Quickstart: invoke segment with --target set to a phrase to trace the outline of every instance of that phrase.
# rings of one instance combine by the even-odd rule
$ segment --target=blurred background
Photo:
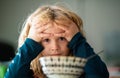
[[[17,43],[19,34],[23,23],[29,14],[31,13],[39,7],[39,6],[49,4],[54,5],[56,4],[64,6],[68,8],[78,14],[83,20],[85,33],[89,43],[94,49],[96,53],[102,50],[104,50],[104,53],[100,54],[101,57],[106,64],[110,72],[110,76],[119,76],[119,78],[120,78],[120,60],[119,62],[120,56],[120,13],[120,0],[0,0],[0,47],[0,76],[1,74],[0,78],[3,78],[1,72],[4,76],[4,73],[6,69],[4,66],[8,67],[7,66],[14,56],[17,48]],[[3,47],[4,44],[4,49]],[[8,48],[9,46],[9,50]]]

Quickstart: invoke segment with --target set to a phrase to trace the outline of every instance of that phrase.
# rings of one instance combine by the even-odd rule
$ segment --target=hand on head
[[[72,23],[68,26],[63,26],[65,25],[59,26],[57,27],[59,28],[65,31],[66,32],[55,34],[53,35],[57,36],[61,36],[65,38],[66,38],[69,42],[78,31],[79,33],[79,31],[76,25],[74,24],[76,23]]]
[[[61,29],[65,32],[57,33],[52,34],[54,33],[45,33],[43,32],[47,30],[52,26],[46,25],[48,26],[40,26],[39,24],[33,25],[31,26],[28,36],[28,38],[30,38],[36,41],[37,42],[41,42],[41,40],[43,37],[47,37],[54,36],[63,37],[67,39],[69,42],[71,40],[74,35],[78,32],[79,32],[78,28],[77,27],[74,23],[72,23],[68,26],[62,25],[57,25],[58,30],[59,29]],[[53,27],[54,27],[54,26],[53,25]]]
[[[33,27],[32,25],[29,31],[28,38],[30,38],[36,41],[37,42],[41,42],[41,39],[44,37],[49,37],[51,35],[47,33],[42,33],[50,27],[46,26],[33,25]]]

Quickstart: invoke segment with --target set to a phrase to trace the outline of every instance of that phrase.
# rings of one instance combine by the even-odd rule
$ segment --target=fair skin
[[[77,26],[76,27],[75,23],[72,22],[68,24],[65,24],[63,25],[52,22],[50,23],[48,23],[43,26],[42,27],[40,23],[38,23],[36,24],[31,26],[30,32],[29,33],[28,38],[30,38],[34,40],[39,43],[41,43],[44,48],[44,50],[42,52],[43,55],[46,56],[68,56],[70,53],[70,51],[68,47],[67,46],[69,42],[76,33],[79,32]]]
[[[57,34],[64,33],[64,30],[61,29],[56,26],[60,26],[54,23],[49,23],[46,25],[44,25],[49,27],[50,28],[46,30],[42,33],[52,34],[51,35],[50,37],[44,37],[41,41],[42,46],[43,44],[44,50],[43,49],[42,53],[44,56],[50,55],[48,56],[68,56],[70,51],[69,50],[67,46],[68,45],[68,41],[64,38],[65,37],[59,36],[54,35]]]

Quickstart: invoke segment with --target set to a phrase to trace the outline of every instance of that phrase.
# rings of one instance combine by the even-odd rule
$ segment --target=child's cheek
[[[49,56],[50,54],[50,52],[48,48],[44,48],[43,52],[42,50],[42,55],[45,56]]]

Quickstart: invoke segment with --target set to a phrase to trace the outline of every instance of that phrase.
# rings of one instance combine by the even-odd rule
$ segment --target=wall
[[[120,66],[120,61],[118,59],[120,56],[120,47],[119,49],[120,43],[120,14],[119,16],[120,12],[120,7],[119,9],[120,5],[119,6],[120,2],[119,0],[86,0],[85,5],[85,28],[88,39],[88,40],[94,48],[96,52],[101,51],[99,50],[104,50],[104,53],[102,55],[106,57],[107,58],[105,58],[108,63],[107,64],[111,66],[111,65],[114,66],[112,65]]]

